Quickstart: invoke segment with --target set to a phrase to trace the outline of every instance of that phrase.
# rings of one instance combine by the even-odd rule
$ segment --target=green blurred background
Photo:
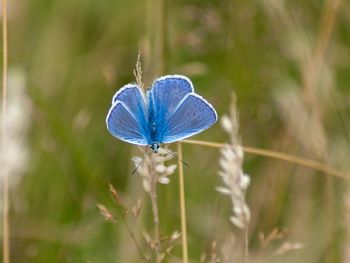
[[[134,81],[133,71],[139,50],[142,57],[144,80],[147,86],[158,76],[166,74],[184,74],[191,78],[197,92],[212,102],[220,116],[228,112],[232,93],[236,93],[240,118],[240,130],[243,144],[260,148],[277,150],[326,163],[341,171],[349,171],[350,69],[350,5],[348,1],[319,0],[301,1],[258,0],[248,1],[172,1],[158,0],[140,1],[78,0],[73,1],[35,0],[9,3],[9,57],[10,77],[21,79],[31,109],[25,112],[29,126],[22,148],[28,153],[26,165],[11,187],[11,262],[92,262],[139,262],[134,245],[122,224],[113,224],[105,221],[96,208],[96,203],[102,203],[114,210],[114,205],[108,190],[108,182],[112,183],[131,207],[140,197],[143,201],[142,211],[135,230],[141,236],[142,230],[152,231],[152,218],[150,206],[139,177],[128,176],[133,168],[131,157],[140,154],[136,148],[113,138],[105,128],[105,119],[113,94],[123,85]],[[258,258],[262,249],[259,244],[259,232],[270,233],[275,227],[288,228],[291,232],[289,239],[303,244],[303,249],[270,258],[266,262],[350,262],[350,191],[346,180],[288,163],[247,153],[243,170],[251,176],[251,184],[247,194],[247,201],[251,209],[250,250],[253,258]],[[184,160],[191,165],[185,169],[186,199],[190,258],[196,263],[214,240],[218,242],[218,253],[230,232],[240,239],[240,232],[230,224],[231,205],[229,199],[214,190],[221,183],[218,174],[219,150],[184,144]],[[180,228],[177,176],[175,172],[170,184],[158,186],[161,233],[167,235]],[[229,140],[217,123],[213,128],[194,138],[202,140],[224,142]],[[165,262],[180,262],[181,248],[179,243]],[[270,251],[279,246],[278,242],[271,244]]]

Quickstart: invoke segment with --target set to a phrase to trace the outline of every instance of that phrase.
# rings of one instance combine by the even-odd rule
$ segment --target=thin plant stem
[[[319,28],[319,35],[318,33],[315,49],[303,73],[303,83],[304,87],[307,91],[312,92],[315,88],[316,81],[320,73],[324,60],[325,56],[331,37],[336,19],[337,14],[339,7],[341,3],[341,0],[328,0],[325,4],[320,23]]]
[[[336,19],[338,10],[341,4],[341,0],[327,0],[323,9],[319,26],[319,32],[316,38],[316,42],[314,50],[305,64],[301,65],[302,81],[304,96],[305,100],[309,107],[311,113],[316,121],[320,123],[320,129],[324,137],[326,132],[322,124],[323,111],[318,99],[317,98],[317,84],[320,79],[320,74],[321,74],[323,65],[325,60],[327,49],[329,45]],[[324,149],[324,152],[327,153],[327,149]]]
[[[149,193],[150,195],[152,209],[154,226],[154,234],[155,250],[155,254],[156,262],[159,263],[161,262],[160,243],[159,219],[158,207],[157,192],[157,188],[156,190],[157,184],[157,178],[156,173],[154,169],[154,165],[153,162],[150,168],[151,172],[151,188]],[[154,155],[153,151],[151,154]]]
[[[333,30],[337,15],[341,2],[341,0],[327,0],[320,23],[320,30],[314,54],[314,64],[316,75],[318,75],[323,64],[327,48],[329,44]]]
[[[3,25],[2,29],[3,37],[3,80],[2,101],[2,113],[3,117],[4,117],[6,113],[7,103],[7,82],[8,84],[7,77],[8,60],[7,33],[7,0],[3,0],[2,3],[2,7]]]
[[[122,217],[122,221],[128,232],[135,244],[137,248],[139,254],[141,258],[141,259],[145,260],[146,259],[144,253],[143,253],[141,248],[135,236],[133,231],[132,230],[129,226],[124,216],[125,215],[120,216]]]
[[[2,0],[2,15],[3,21],[2,19],[3,25],[2,29],[3,41],[3,79],[2,102],[2,131],[1,148],[2,146],[4,151],[5,147],[5,135],[6,129],[5,124],[5,120],[7,105],[7,88],[8,82],[7,78],[8,72],[7,74],[8,64],[8,49],[7,42],[8,44],[7,33],[7,0]],[[10,263],[10,249],[9,234],[10,236],[9,229],[9,198],[8,179],[8,175],[5,170],[5,174],[3,174],[3,212],[2,216],[3,222],[3,263]]]
[[[322,67],[324,63],[328,46],[330,42],[337,15],[341,2],[341,0],[327,0],[323,9],[320,22],[318,35],[313,55],[311,58],[309,69],[310,73],[306,72],[305,77],[305,84],[309,84],[311,86],[305,88],[312,89],[315,94],[317,89],[317,82],[322,71]],[[333,178],[327,178],[325,192],[327,200],[325,208],[325,213],[326,217],[329,222],[334,222],[335,218],[336,196]],[[326,233],[328,237],[326,237],[329,244],[336,244],[334,237],[340,232],[332,225],[327,229]],[[322,109],[316,99],[315,100],[314,106],[320,122],[322,121]],[[327,253],[325,260],[328,262],[334,261],[337,256],[333,249],[331,253]],[[307,78],[311,78],[308,83]]]
[[[272,158],[288,162],[309,168],[328,174],[346,179],[350,179],[350,175],[341,172],[329,166],[319,162],[312,160],[293,155],[288,154],[276,151],[263,149],[247,146],[243,146],[244,152]],[[211,147],[216,148],[222,148],[226,145],[222,143],[193,140],[184,140],[181,142],[186,143],[193,144]]]
[[[244,231],[244,262],[248,262],[249,258],[249,230],[248,225],[247,227]]]
[[[183,167],[182,156],[182,146],[181,142],[177,143],[178,162],[179,182],[179,192],[180,204],[181,224],[181,229],[182,245],[182,249],[183,263],[188,263],[188,251],[187,234],[186,217],[185,198],[184,177]]]

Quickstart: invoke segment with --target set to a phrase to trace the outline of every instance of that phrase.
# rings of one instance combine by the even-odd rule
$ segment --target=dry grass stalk
[[[133,72],[134,74],[137,85],[142,89],[144,88],[144,84],[142,80],[142,69],[141,56],[141,52],[139,51],[136,64],[135,63],[135,68]]]
[[[181,142],[177,142],[178,160],[178,164],[179,170],[178,168],[179,180],[179,188],[180,210],[181,223],[182,249],[182,255],[183,263],[187,263],[188,261],[188,253],[187,232],[186,216],[185,197],[184,176],[183,168],[182,155],[182,146]]]
[[[293,47],[295,52],[299,54],[297,62],[301,76],[300,83],[296,82],[288,81],[287,91],[277,93],[277,101],[282,113],[282,119],[295,139],[303,146],[303,149],[306,153],[323,162],[325,167],[336,154],[332,151],[334,148],[334,139],[327,135],[328,130],[325,124],[328,121],[324,117],[331,116],[330,112],[334,111],[334,96],[337,92],[336,88],[335,77],[332,71],[334,68],[331,60],[327,59],[328,47],[331,42],[331,37],[334,27],[341,0],[326,0],[321,14],[318,32],[313,36],[311,36],[311,41],[302,43],[300,39],[310,33],[305,30],[305,26],[292,17],[292,12],[287,8],[290,7],[281,1],[280,17],[279,19],[283,24],[283,21],[293,21],[293,23],[285,23],[284,31],[286,36],[291,36],[287,46]],[[334,178],[330,177],[326,177],[324,186],[322,189],[327,201],[324,205],[323,210],[324,210],[323,217],[328,222],[335,222],[334,208],[337,206]],[[330,244],[336,243],[337,229],[334,224],[330,224],[327,228],[322,229],[323,233],[318,233],[324,237],[317,241],[322,250]],[[310,185],[310,181],[299,180],[297,189],[302,189]],[[337,257],[332,253],[327,253],[325,260],[326,262],[334,261]],[[297,195],[300,201],[304,202],[308,197],[308,193],[302,192]],[[309,227],[305,227],[305,233],[309,231]],[[286,46],[284,41],[281,46]],[[279,85],[279,90],[284,88]],[[270,2],[274,0],[266,0],[266,2]],[[304,49],[298,48],[303,45]],[[286,71],[286,76],[290,75]],[[298,203],[297,199],[294,203]]]
[[[222,262],[225,263],[229,263],[233,262],[233,259],[236,259],[236,252],[239,248],[238,247],[238,242],[236,237],[234,234],[230,234],[230,235],[226,237],[222,245],[221,246]]]
[[[273,255],[281,255],[290,252],[302,249],[303,248],[303,244],[299,242],[291,242],[287,241],[283,243],[282,243],[280,247],[275,251]]]
[[[289,131],[291,131],[294,138],[302,145],[306,152],[313,155],[318,159],[322,159],[326,151],[327,143],[322,124],[309,109],[308,105],[304,103],[296,84],[286,83],[283,90],[276,94],[276,102],[283,120]]]
[[[345,263],[350,262],[350,191],[349,188],[345,194],[343,202],[344,203],[343,207],[344,207],[345,218],[344,223],[345,221],[345,225],[346,237],[344,243],[343,249],[342,262]]]
[[[273,158],[279,160],[289,162],[295,164],[331,175],[345,179],[350,179],[350,174],[336,170],[334,168],[319,162],[298,156],[276,151],[263,149],[247,146],[243,146],[243,150],[244,152],[253,154],[265,157]],[[188,139],[181,142],[185,143],[204,146],[216,148],[224,148],[225,144],[221,143],[204,141],[194,140],[188,140]]]
[[[335,85],[333,82],[333,75],[326,60],[327,51],[341,1],[342,0],[326,0],[319,24],[319,31],[316,36],[312,37],[300,20],[295,19],[295,17],[284,2],[273,0],[263,0],[264,6],[267,13],[272,17],[278,20],[283,26],[285,38],[281,43],[281,47],[291,60],[295,61],[301,73],[301,78],[300,83],[292,83],[289,79],[287,82],[287,92],[277,94],[277,104],[281,108],[282,118],[295,137],[308,152],[319,159],[327,161],[330,155],[328,146],[332,144],[327,137],[327,133],[323,123],[323,113],[328,111],[327,105],[332,105],[332,95]],[[277,90],[282,90],[286,83],[279,84]]]
[[[136,205],[131,207],[130,209],[124,204],[120,195],[113,185],[109,183],[109,190],[114,200],[120,209],[118,211],[120,212],[119,217],[115,216],[112,211],[105,206],[101,204],[97,204],[97,208],[98,208],[102,216],[108,221],[115,223],[121,221],[132,239],[138,251],[141,261],[147,261],[149,260],[147,256],[142,250],[140,245],[136,238],[134,231],[129,225],[127,218],[130,213],[128,212],[131,210],[131,214],[134,226],[135,226],[135,222],[139,214],[141,208],[141,204],[140,199]]]
[[[5,138],[6,128],[4,124],[4,120],[6,116],[7,104],[7,67],[8,57],[7,42],[8,44],[7,37],[7,0],[2,0],[2,15],[3,21],[2,19],[3,25],[2,29],[3,43],[3,79],[2,102],[2,120],[1,143],[1,147],[5,150]],[[5,172],[2,179],[3,183],[3,203],[2,220],[3,240],[2,238],[3,244],[3,263],[10,263],[10,257],[9,226],[9,203],[8,174]]]
[[[98,208],[101,214],[107,221],[116,222],[118,221],[116,219],[112,214],[105,206],[101,204],[97,204],[97,208]]]
[[[201,255],[200,259],[200,263],[205,263],[203,262],[210,263],[217,263],[222,261],[218,255],[217,250],[217,243],[218,242],[214,241],[210,244],[209,251],[206,253]]]
[[[158,183],[163,184],[168,184],[170,181],[169,176],[174,173],[177,166],[175,165],[171,165],[167,166],[165,163],[173,158],[174,154],[168,150],[160,147],[157,154],[152,152],[149,154],[145,154],[144,158],[137,157],[133,157],[132,159],[139,175],[142,179],[143,187],[146,192],[150,197],[152,209],[154,226],[154,238],[151,242],[147,242],[150,246],[150,248],[154,251],[154,255],[156,262],[160,262],[164,259],[164,254],[161,248],[161,242],[159,230],[159,218],[157,198],[157,187]]]
[[[259,235],[259,240],[262,248],[266,248],[272,241],[281,239],[285,238],[289,236],[291,232],[289,230],[285,229],[279,230],[281,229],[276,228],[272,230],[266,237],[262,231]]]
[[[163,257],[160,250],[160,245],[159,218],[158,206],[157,195],[157,175],[156,173],[153,165],[149,165],[150,171],[150,182],[149,180],[150,185],[149,194],[151,202],[153,215],[154,227],[154,241],[155,245],[154,247],[156,262],[159,263],[162,261]],[[154,153],[151,153],[152,157],[154,157]]]
[[[331,37],[337,14],[339,7],[341,3],[341,0],[326,0],[325,4],[321,20],[320,19],[319,33],[317,37],[315,46],[313,54],[308,58],[310,58],[305,64],[302,68],[303,78],[303,86],[307,97],[311,107],[315,110],[320,110],[320,105],[318,105],[316,94],[318,87],[318,81],[321,77],[320,75],[325,59],[327,48],[329,44]],[[321,114],[321,112],[317,112],[317,114]],[[320,118],[322,116],[317,116]]]
[[[285,254],[289,252],[290,252],[302,249],[304,247],[302,243],[298,242],[295,242],[286,240],[291,234],[291,232],[287,229],[282,229],[274,228],[270,233],[265,236],[264,233],[260,233],[259,236],[260,243],[261,247],[261,250],[259,254],[258,253],[260,259],[266,258],[266,260],[270,259],[273,257]],[[272,250],[267,248],[272,245],[272,243],[279,241],[280,243],[277,247],[271,251]]]
[[[119,194],[112,184],[109,183],[109,191],[111,194],[117,205],[122,206],[120,207],[124,207],[123,201],[122,200]]]
[[[136,220],[138,217],[140,213],[142,204],[141,200],[140,198],[137,202],[137,204],[131,207],[131,214],[133,219],[134,225],[136,221]]]
[[[245,194],[250,182],[249,176],[245,174],[242,169],[243,161],[243,150],[240,142],[238,130],[239,130],[238,116],[236,108],[235,96],[230,107],[230,116],[223,116],[221,120],[223,129],[230,135],[230,144],[228,144],[221,150],[220,167],[219,175],[220,175],[225,186],[217,187],[217,190],[221,193],[230,196],[232,204],[232,215],[230,219],[233,225],[243,230],[245,238],[244,243],[244,261],[246,261],[248,257],[248,230],[250,219],[250,210],[245,200]]]

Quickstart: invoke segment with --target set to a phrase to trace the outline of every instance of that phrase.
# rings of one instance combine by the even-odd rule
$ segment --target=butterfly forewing
[[[168,143],[177,141],[191,136],[197,134],[213,125],[217,120],[217,116],[216,112],[212,106],[208,102],[198,95],[194,93],[190,93],[181,102],[173,114],[165,124],[162,131],[161,140],[162,143]]]
[[[113,105],[116,101],[120,101],[123,102],[124,106],[129,109],[129,112],[132,113],[137,120],[141,125],[146,123],[147,117],[147,112],[145,102],[142,91],[139,87],[139,86],[132,84],[128,84],[123,87],[113,96],[112,103]]]
[[[149,97],[150,101],[149,103],[150,111],[154,111],[154,120],[161,125],[172,115],[174,111],[185,96],[189,93],[193,92],[193,87],[191,81],[187,78],[183,76],[175,75],[170,75],[159,78],[155,81],[149,93]]]
[[[135,117],[124,104],[124,103],[120,101],[116,101],[112,106],[107,116],[106,121],[107,127],[110,133],[114,136],[121,140],[134,144],[141,145],[145,145],[149,144],[147,134],[146,126],[139,122]]]

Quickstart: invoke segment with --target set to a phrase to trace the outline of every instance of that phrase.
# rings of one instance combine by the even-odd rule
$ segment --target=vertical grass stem
[[[178,162],[179,182],[179,193],[180,203],[181,223],[181,227],[182,245],[183,263],[188,263],[187,232],[186,219],[185,198],[184,177],[183,169],[182,156],[182,146],[181,142],[177,142]]]
[[[5,124],[5,120],[7,104],[7,86],[8,82],[7,77],[7,69],[8,65],[7,64],[8,58],[7,35],[7,0],[2,0],[2,18],[3,25],[2,29],[3,41],[3,79],[2,102],[2,123],[1,146],[4,151],[6,142],[5,140],[6,136],[5,135],[6,129]],[[8,175],[5,170],[5,172],[3,175],[3,210],[2,214],[3,226],[2,224],[3,230],[3,263],[10,263],[10,254],[9,231],[9,198],[8,179]]]
[[[158,204],[157,195],[157,187],[158,179],[156,173],[154,169],[155,165],[156,164],[152,163],[151,168],[151,183],[150,196],[152,209],[154,226],[154,232],[155,252],[155,258],[157,263],[161,262],[160,241],[159,220]],[[153,154],[155,153],[150,153]]]
[[[248,225],[247,227],[244,231],[244,262],[248,262],[249,260],[249,232]]]

